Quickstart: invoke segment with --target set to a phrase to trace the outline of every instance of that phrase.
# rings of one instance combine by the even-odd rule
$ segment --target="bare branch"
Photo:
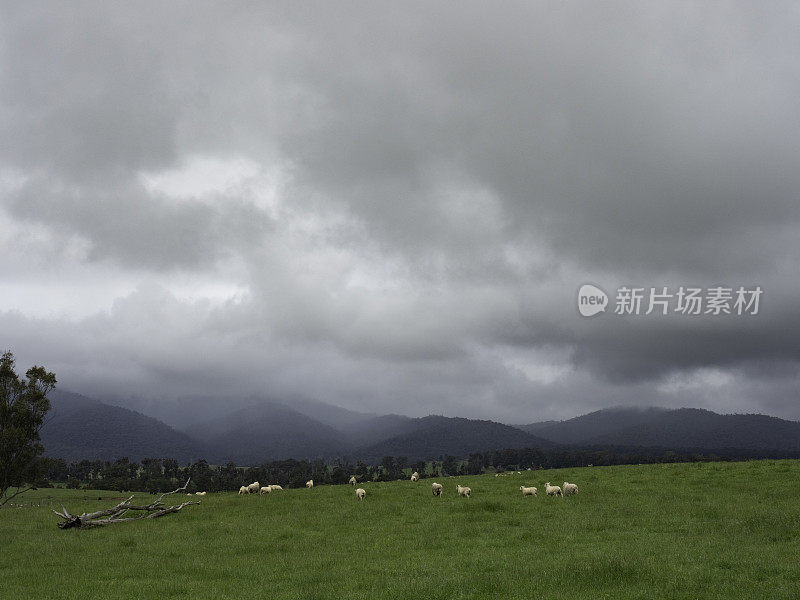
[[[186,483],[182,486],[171,492],[163,493],[153,504],[159,503],[165,496],[177,493],[186,490],[192,478],[188,478]]]
[[[87,528],[97,526],[103,526],[115,523],[134,521],[146,518],[156,518],[168,514],[180,511],[185,505],[199,505],[201,501],[188,501],[181,504],[165,507],[162,501],[164,497],[173,494],[187,490],[190,479],[184,485],[171,492],[164,493],[152,503],[141,506],[134,506],[129,503],[135,497],[133,495],[111,508],[90,513],[84,513],[79,516],[72,516],[62,505],[62,512],[51,511],[66,520],[57,524],[59,528],[66,529],[76,527]],[[144,512],[136,517],[122,517],[131,510]]]
[[[16,496],[20,494],[28,491],[34,489],[33,486],[30,486],[24,489],[20,489],[16,492],[10,496],[8,496],[1,501],[0,502],[0,507],[1,507]]]

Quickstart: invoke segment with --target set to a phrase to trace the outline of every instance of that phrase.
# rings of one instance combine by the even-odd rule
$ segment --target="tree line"
[[[42,476],[35,484],[38,488],[58,485],[78,489],[101,489],[136,492],[162,493],[191,478],[191,491],[234,491],[251,482],[258,481],[265,485],[278,484],[286,488],[302,488],[309,479],[313,479],[316,485],[338,485],[347,483],[352,474],[359,482],[404,480],[415,470],[423,478],[469,475],[508,471],[634,464],[728,461],[769,458],[800,458],[800,453],[792,452],[771,453],[728,450],[714,452],[637,449],[571,449],[555,451],[526,448],[473,453],[466,459],[448,455],[432,461],[410,461],[405,457],[386,456],[373,466],[362,461],[353,462],[343,459],[331,462],[320,459],[310,461],[291,459],[267,462],[257,466],[242,467],[230,462],[225,465],[211,465],[204,459],[182,466],[174,459],[147,458],[138,463],[122,457],[114,461],[84,460],[70,463],[60,458],[42,458]]]

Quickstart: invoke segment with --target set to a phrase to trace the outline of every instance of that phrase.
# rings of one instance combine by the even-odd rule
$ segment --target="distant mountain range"
[[[375,463],[384,456],[405,456],[411,460],[436,459],[448,455],[466,458],[470,453],[509,448],[559,449],[565,447],[655,447],[664,449],[778,451],[800,451],[800,423],[762,415],[722,415],[701,409],[609,408],[564,421],[550,421],[514,426],[488,421],[438,416],[419,418],[361,413],[310,400],[293,400],[291,405],[251,398],[232,401],[227,412],[219,410],[213,418],[191,419],[180,430],[143,413],[59,390],[51,393],[52,408],[41,434],[47,455],[70,460],[109,460],[124,456],[137,461],[145,457],[174,458],[183,463],[203,458],[214,464],[235,463],[243,466],[287,458],[304,459],[346,457]],[[172,423],[180,422],[178,411],[173,413]]]
[[[568,420],[554,423],[525,425],[520,428],[557,443],[588,447],[653,447],[673,449],[707,449],[711,450],[732,449],[762,451],[800,451],[800,423],[758,414],[742,414],[722,415],[711,411],[691,408],[672,409],[656,408],[609,408]]]

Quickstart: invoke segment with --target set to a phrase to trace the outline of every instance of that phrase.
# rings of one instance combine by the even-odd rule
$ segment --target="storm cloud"
[[[615,404],[706,407],[723,412],[762,412],[798,419],[800,204],[800,48],[798,7],[786,4],[505,3],[501,6],[472,3],[90,3],[71,5],[2,2],[0,58],[0,345],[15,352],[19,365],[44,364],[57,373],[61,387],[97,396],[175,398],[194,395],[308,397],[363,411],[470,416],[518,422],[567,417]],[[620,288],[762,288],[757,315],[614,314],[615,291]],[[608,311],[587,319],[577,311],[577,289],[589,281],[611,297]]]

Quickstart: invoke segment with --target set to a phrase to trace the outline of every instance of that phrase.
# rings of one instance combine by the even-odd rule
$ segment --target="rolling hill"
[[[550,440],[565,444],[580,444],[592,438],[604,435],[608,435],[649,422],[668,412],[668,410],[656,407],[641,408],[614,407],[600,410],[563,421],[550,421],[519,426],[522,430]]]
[[[94,460],[111,460],[121,457],[127,457],[136,462],[146,457],[159,458],[174,458],[184,463],[202,457],[202,448],[188,436],[153,418],[131,410],[110,405],[76,394],[55,390],[50,395],[51,409],[40,432],[46,455],[72,461],[85,459]]]
[[[602,435],[585,440],[585,444],[603,446],[611,445],[624,446],[660,447],[682,449],[738,449],[768,451],[785,450],[800,451],[800,423],[763,415],[745,414],[722,415],[706,410],[684,408],[668,412],[651,421],[610,434]]]
[[[413,420],[406,425],[409,431],[374,444],[355,449],[354,455],[362,460],[375,461],[385,456],[405,456],[413,460],[435,459],[447,455],[466,458],[470,453],[509,448],[523,448],[527,447],[546,449],[553,448],[556,444],[513,427],[495,422],[437,416],[430,416]]]
[[[764,451],[800,451],[800,423],[758,414],[738,414],[724,415],[701,409],[685,408],[672,410],[660,408],[613,408],[598,411],[572,419],[533,430],[540,436],[550,440],[575,445],[593,447],[615,446],[634,447],[654,447],[674,449],[734,449]]]

